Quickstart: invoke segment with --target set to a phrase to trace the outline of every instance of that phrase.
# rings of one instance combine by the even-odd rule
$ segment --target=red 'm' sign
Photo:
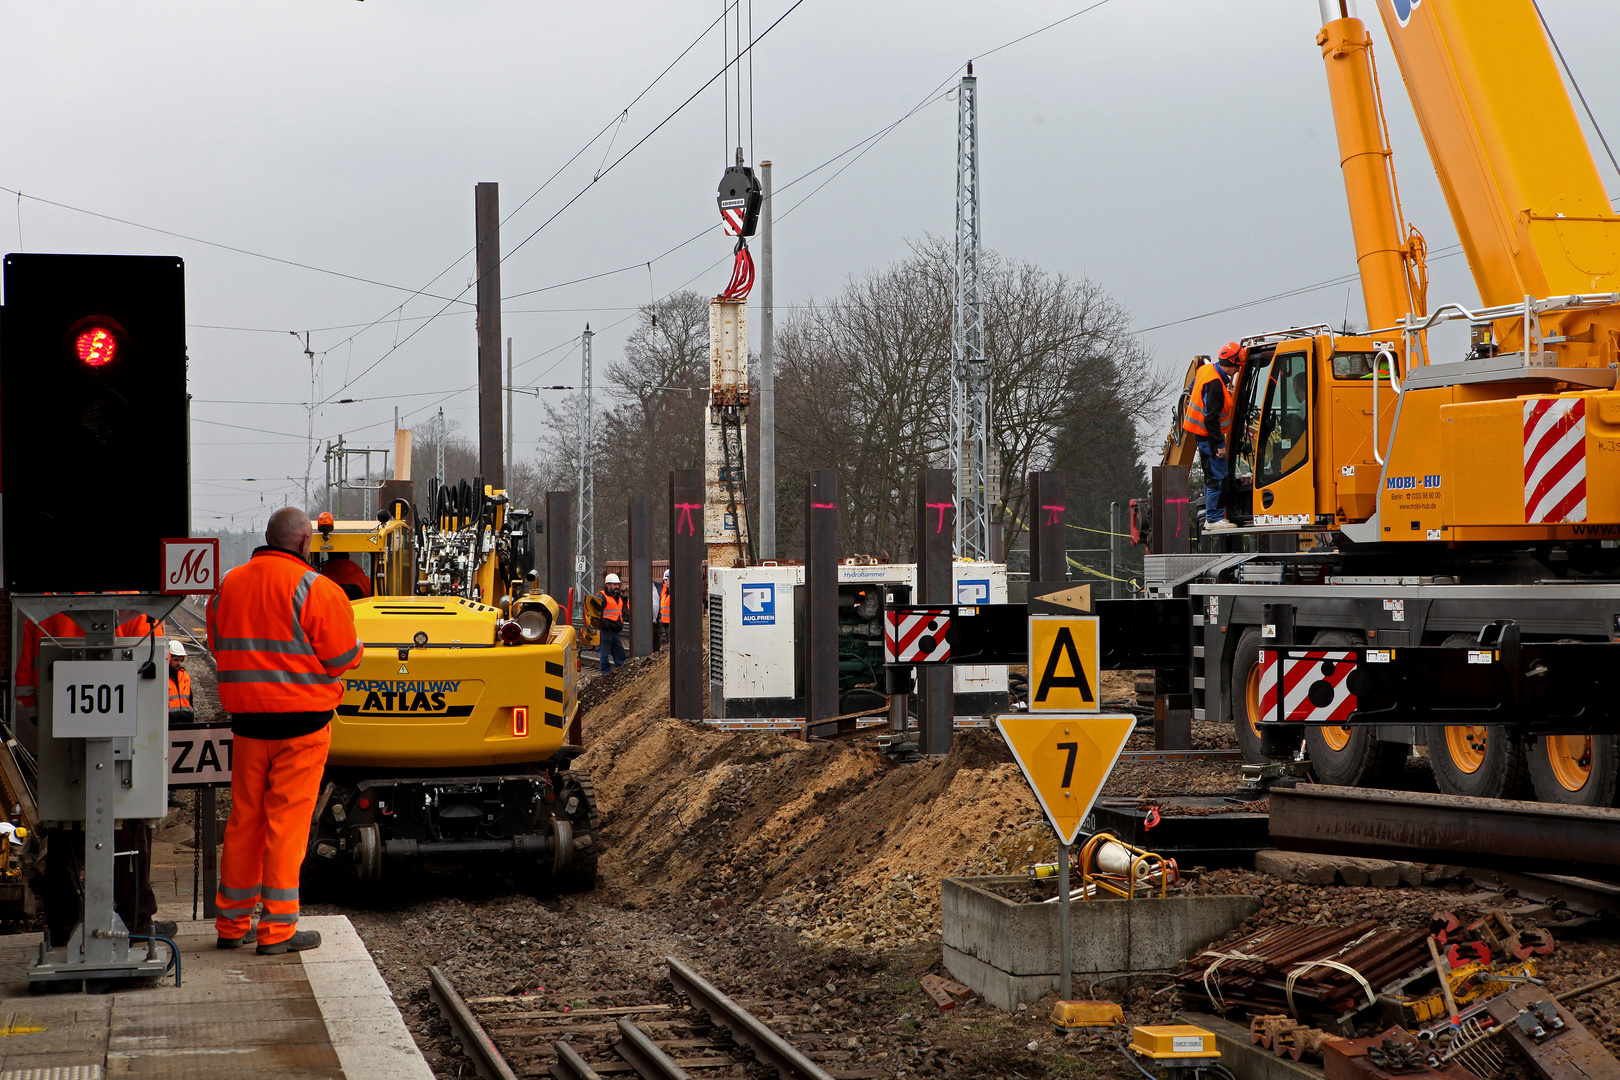
[[[217,590],[219,578],[218,538],[162,539],[163,594],[211,594]]]

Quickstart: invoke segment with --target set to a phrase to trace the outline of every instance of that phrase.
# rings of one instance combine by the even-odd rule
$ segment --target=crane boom
[[[1533,4],[1526,0],[1377,0],[1379,10],[1484,305],[1520,304],[1524,298],[1620,291],[1620,217],[1614,214]]]

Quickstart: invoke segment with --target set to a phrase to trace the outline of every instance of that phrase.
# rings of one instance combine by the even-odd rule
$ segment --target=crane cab
[[[1396,381],[1401,375],[1400,353],[1392,343],[1324,333],[1253,339],[1233,392],[1236,399],[1228,449],[1230,463],[1225,500],[1230,520],[1240,526],[1310,528],[1365,521],[1377,510],[1382,454],[1395,421],[1397,400],[1391,377],[1391,359]]]

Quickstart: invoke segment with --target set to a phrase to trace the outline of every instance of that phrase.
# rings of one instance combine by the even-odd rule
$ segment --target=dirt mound
[[[900,764],[888,760],[866,739],[837,743],[809,743],[771,732],[727,732],[668,718],[668,654],[638,661],[605,678],[593,679],[582,693],[586,751],[574,766],[592,775],[604,815],[607,846],[601,862],[603,889],[614,900],[637,905],[676,895],[708,899],[720,905],[762,906],[781,922],[810,936],[834,942],[897,944],[929,939],[939,933],[939,878],[957,873],[1021,873],[1031,862],[1055,859],[1053,835],[1005,745],[994,730],[958,731],[947,757]],[[1120,778],[1124,792],[1137,794],[1149,777],[1128,766]],[[1126,687],[1131,676],[1110,674]]]
[[[1029,842],[1007,843],[1015,835],[1043,829],[1037,806],[998,736],[988,730],[961,733],[946,758],[894,765],[864,740],[851,743],[806,743],[770,732],[733,733],[668,718],[667,657],[656,658],[637,671],[612,676],[617,690],[585,713],[586,751],[574,766],[592,775],[604,813],[607,845],[602,861],[603,888],[615,899],[635,904],[675,895],[702,896],[725,904],[766,905],[792,928],[829,940],[903,942],[938,934],[938,879],[973,865],[1005,864],[1005,854],[1026,852]]]

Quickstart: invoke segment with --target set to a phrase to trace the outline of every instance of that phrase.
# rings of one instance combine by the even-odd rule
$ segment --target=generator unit
[[[805,718],[807,693],[808,602],[803,565],[769,565],[744,568],[709,569],[710,714],[716,721],[797,721]],[[916,578],[915,564],[861,564],[850,562],[838,566],[840,715],[884,707],[883,655],[884,610],[889,606],[912,604]],[[1003,665],[954,667],[955,714],[959,720],[986,717],[1007,708],[1008,670]],[[1005,563],[963,561],[952,563],[956,603],[1007,603],[1007,579]]]

